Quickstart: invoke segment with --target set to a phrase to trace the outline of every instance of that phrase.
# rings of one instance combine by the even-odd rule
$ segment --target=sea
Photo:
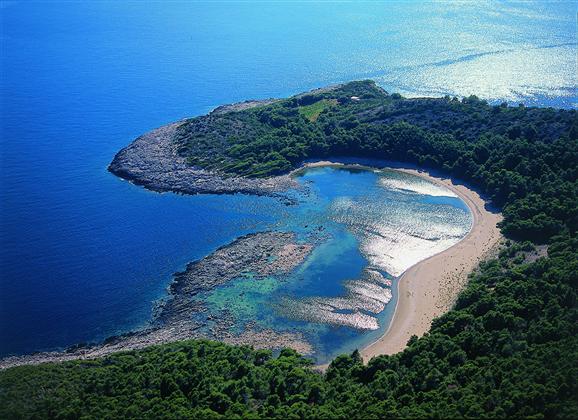
[[[169,122],[206,113],[218,105],[245,100],[287,96],[318,87],[370,77],[388,91],[411,97],[476,95],[490,102],[576,108],[576,2],[509,1],[269,2],[0,1],[1,68],[0,145],[0,356],[61,349],[79,343],[90,343],[149,325],[155,304],[166,297],[172,274],[244,234],[274,229],[292,231],[305,238],[314,226],[325,233],[304,264],[288,277],[233,282],[205,297],[210,310],[229,309],[240,324],[254,319],[260,327],[302,332],[315,347],[317,362],[371,342],[385,331],[395,308],[398,276],[409,266],[458,242],[471,228],[471,213],[455,194],[421,179],[397,172],[328,168],[312,168],[297,179],[312,191],[291,207],[273,198],[242,195],[211,195],[189,196],[153,193],[112,176],[106,168],[116,152],[142,133]]]

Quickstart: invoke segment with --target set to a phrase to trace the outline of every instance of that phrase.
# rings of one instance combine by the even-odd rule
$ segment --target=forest
[[[300,95],[265,106],[189,119],[180,126],[176,141],[179,153],[194,165],[212,169],[225,175],[260,177],[286,173],[306,159],[339,156],[373,157],[412,163],[436,169],[469,183],[487,196],[505,214],[501,228],[508,240],[498,256],[480,264],[450,311],[434,321],[428,334],[410,339],[406,350],[391,356],[377,356],[364,365],[358,352],[337,357],[323,374],[312,368],[310,361],[288,348],[275,355],[268,351],[201,340],[186,341],[117,354],[100,359],[17,367],[0,372],[0,418],[174,418],[195,417],[365,418],[486,417],[578,418],[578,235],[578,124],[576,111],[489,104],[477,98],[406,99],[397,94],[389,94],[368,80]]]

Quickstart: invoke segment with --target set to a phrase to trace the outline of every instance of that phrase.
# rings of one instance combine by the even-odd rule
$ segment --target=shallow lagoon
[[[469,209],[453,192],[414,175],[390,170],[378,171],[348,168],[320,167],[307,169],[297,179],[308,188],[308,193],[298,195],[299,204],[287,207],[287,211],[271,228],[298,233],[299,240],[313,243],[314,249],[301,266],[287,276],[256,279],[251,273],[209,293],[204,297],[212,317],[221,317],[224,311],[235,319],[234,332],[240,332],[246,324],[276,331],[301,332],[314,349],[313,359],[322,363],[340,353],[364,346],[379,337],[387,329],[396,306],[398,277],[408,267],[455,244],[470,230],[472,219]]]

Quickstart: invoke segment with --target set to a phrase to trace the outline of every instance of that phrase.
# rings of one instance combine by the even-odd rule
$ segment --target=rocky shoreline
[[[286,232],[269,231],[242,236],[200,260],[188,264],[185,271],[176,273],[169,287],[169,297],[156,309],[154,318],[149,327],[139,331],[130,332],[119,336],[111,337],[99,345],[74,346],[65,351],[45,352],[28,355],[6,357],[0,360],[0,370],[15,366],[101,357],[115,352],[133,350],[153,345],[194,338],[212,339],[232,344],[241,344],[250,345],[256,348],[279,349],[286,347],[294,348],[304,354],[312,353],[312,347],[299,332],[280,332],[262,328],[255,324],[246,324],[240,333],[233,333],[231,328],[235,323],[234,317],[226,311],[220,311],[218,315],[208,313],[208,309],[199,295],[208,292],[234,279],[242,278],[248,274],[257,279],[272,275],[283,276],[299,266],[309,254],[312,248],[310,244],[297,242],[295,234]]]
[[[128,146],[118,152],[108,167],[110,172],[121,178],[156,192],[172,192],[184,194],[232,194],[237,193],[278,197],[291,204],[295,200],[290,198],[282,192],[291,189],[299,189],[301,185],[292,178],[291,173],[265,178],[250,178],[217,172],[194,166],[178,153],[176,138],[179,127],[187,123],[187,118],[155,129],[137,138]],[[270,98],[261,100],[250,100],[216,107],[208,116],[224,114],[272,104],[281,99]],[[343,85],[334,85],[316,89],[293,96],[297,99],[308,95],[324,93],[338,88]]]
[[[283,196],[282,192],[292,188],[297,188],[299,184],[288,175],[257,179],[234,176],[228,176],[212,171],[192,166],[188,163],[186,159],[178,154],[175,139],[177,129],[186,122],[183,120],[157,128],[139,137],[129,145],[117,153],[107,169],[119,177],[156,192],[172,192],[184,194],[225,194],[242,193],[256,195]],[[217,108],[212,112],[221,114],[272,103],[273,99],[264,101],[249,101],[238,104],[227,105]]]
[[[155,307],[152,323],[143,329],[108,338],[102,343],[94,345],[77,345],[63,351],[43,352],[0,359],[0,369],[21,365],[101,357],[115,352],[139,349],[152,345],[193,338],[208,338],[235,344],[245,344],[260,348],[276,349],[291,347],[306,355],[312,353],[312,347],[300,333],[279,332],[260,328],[255,325],[245,325],[240,334],[230,334],[229,329],[235,323],[232,315],[224,311],[217,316],[206,315],[207,307],[198,295],[252,271],[257,277],[287,274],[303,261],[310,252],[312,245],[295,243],[295,234],[283,232],[262,232],[241,237],[202,259],[188,264],[185,271],[175,274],[166,299]],[[107,169],[116,176],[155,192],[171,192],[183,194],[231,194],[238,193],[278,197],[289,205],[296,200],[283,193],[301,186],[288,174],[269,178],[255,179],[227,175],[192,166],[177,151],[175,136],[178,128],[187,121],[183,120],[160,127],[142,135],[117,153]],[[272,104],[278,99],[246,101],[217,107],[210,113],[217,115]]]
[[[296,243],[294,234],[285,232],[264,232],[242,236],[200,260],[188,264],[185,271],[175,274],[174,279],[169,288],[169,298],[160,309],[156,321],[166,325],[177,323],[191,318],[193,314],[205,311],[204,303],[198,297],[201,293],[208,292],[234,279],[243,277],[250,274],[256,278],[260,278],[270,275],[283,275],[288,273],[298,266],[308,255],[312,247],[308,244],[302,244]]]

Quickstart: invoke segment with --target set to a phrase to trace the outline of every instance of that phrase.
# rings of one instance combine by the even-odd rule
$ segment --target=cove
[[[363,348],[383,336],[396,312],[399,278],[407,268],[458,243],[470,230],[473,220],[467,205],[452,191],[420,176],[391,169],[375,169],[358,166],[326,166],[306,167],[292,174],[300,187],[287,192],[291,200],[243,194],[186,196],[145,192],[147,200],[163,202],[169,200],[170,208],[177,208],[184,203],[196,229],[202,234],[213,233],[197,245],[193,243],[181,249],[183,254],[197,257],[172,267],[173,273],[189,263],[169,280],[167,292],[159,291],[155,303],[149,305],[153,315],[135,328],[126,328],[96,347],[80,348],[68,352],[23,357],[20,361],[58,360],[86,356],[86,351],[96,355],[189,338],[205,338],[275,350],[291,346],[321,365],[341,353]],[[207,238],[212,238],[215,248],[207,250]],[[128,189],[145,191],[139,187],[125,183]],[[162,277],[157,280],[157,285],[163,285]]]
[[[154,324],[159,329],[142,333],[148,343],[191,337],[201,337],[274,349],[293,347],[322,364],[338,354],[364,347],[384,334],[395,312],[399,277],[407,268],[450,247],[466,235],[473,222],[467,206],[451,191],[418,176],[390,169],[381,170],[349,166],[317,166],[298,171],[294,175],[302,188],[289,192],[294,200],[264,231],[244,236],[187,266],[186,270],[176,275],[165,303],[160,305]],[[175,327],[181,334],[174,335]]]
[[[448,248],[465,236],[471,227],[472,216],[466,205],[451,191],[420,177],[394,170],[375,170],[363,168],[322,166],[307,169],[297,175],[298,182],[308,187],[308,194],[302,195],[297,205],[288,207],[287,215],[279,220],[272,229],[297,233],[298,240],[313,245],[313,249],[300,266],[286,276],[250,282],[240,280],[211,293],[207,299],[210,310],[218,311],[227,308],[237,320],[236,324],[255,322],[261,327],[277,331],[298,332],[313,346],[312,357],[321,364],[338,354],[361,348],[384,334],[394,313],[397,300],[397,285],[399,277],[406,269],[420,261]]]

